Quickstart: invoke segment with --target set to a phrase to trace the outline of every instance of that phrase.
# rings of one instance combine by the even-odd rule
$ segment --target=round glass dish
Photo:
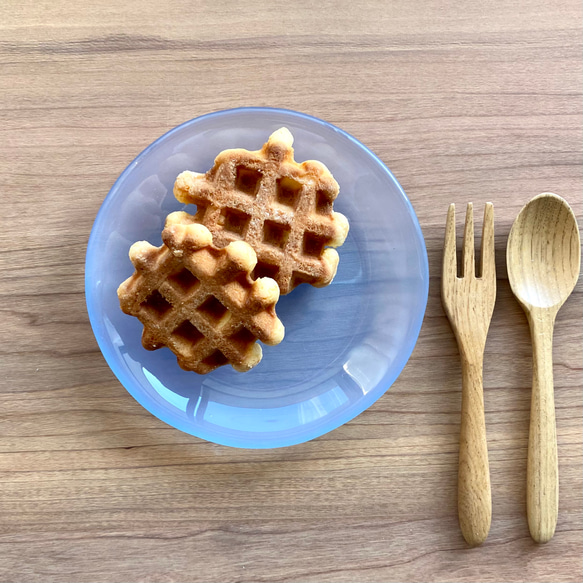
[[[370,150],[344,131],[319,119],[287,110],[262,108],[243,108],[208,114],[180,125],[151,144],[125,169],[107,196],[95,220],[87,248],[85,284],[88,313],[97,342],[109,366],[129,393],[151,413],[177,429],[216,443],[243,448],[273,448],[304,442],[326,433],[357,416],[383,395],[402,371],[416,343],[426,307],[429,276],[424,239],[413,208],[394,176]],[[285,340],[276,347],[263,346],[264,360],[248,373],[236,373],[229,365],[204,376],[181,370],[169,348],[148,352],[141,345],[142,323],[121,312],[116,292],[118,285],[134,271],[127,252],[132,243],[142,239],[159,246],[165,218],[172,210],[195,210],[178,202],[172,194],[175,177],[185,169],[203,172],[210,168],[217,153],[228,148],[259,149],[273,131],[285,125],[294,135],[295,158],[299,161],[315,159],[325,163],[341,186],[335,209],[348,217],[351,229],[344,245],[338,249],[341,261],[333,284],[319,290],[304,283],[278,302],[276,310],[286,329]]]

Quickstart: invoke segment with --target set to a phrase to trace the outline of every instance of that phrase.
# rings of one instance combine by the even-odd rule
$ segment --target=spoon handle
[[[482,358],[474,355],[472,362],[462,355],[462,409],[460,433],[459,467],[458,474],[458,512],[461,531],[467,543],[473,547],[486,541],[490,528],[492,508],[484,407]]]
[[[538,543],[548,542],[554,534],[558,516],[559,488],[557,444],[554,401],[552,344],[553,340],[553,330],[555,314],[547,310],[533,310],[529,316],[533,349],[533,380],[527,466],[527,517],[531,536]]]

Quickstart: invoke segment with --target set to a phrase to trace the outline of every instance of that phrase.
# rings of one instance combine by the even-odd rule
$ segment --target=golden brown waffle
[[[150,351],[166,346],[175,353],[179,364],[183,369],[205,374],[224,364],[230,364],[238,371],[248,371],[262,359],[262,350],[256,339],[270,345],[278,344],[284,337],[284,327],[275,312],[275,305],[279,297],[279,288],[274,280],[266,278],[253,281],[250,276],[257,260],[253,249],[244,241],[234,242],[220,250],[212,245],[212,235],[206,227],[194,223],[193,217],[182,211],[168,215],[162,237],[164,244],[160,247],[155,247],[144,241],[135,243],[130,249],[130,258],[136,269],[135,273],[120,285],[117,292],[123,312],[137,317],[144,325],[142,345]]]
[[[325,165],[317,161],[295,162],[292,149],[293,137],[285,127],[272,134],[260,151],[249,151],[242,149],[225,150],[218,155],[212,168],[205,174],[186,171],[178,175],[173,192],[180,202],[197,204],[195,221],[204,225],[211,231],[215,245],[223,247],[234,241],[244,240],[252,246],[259,258],[253,277],[267,276],[276,280],[282,294],[287,294],[300,283],[309,283],[317,287],[327,286],[335,276],[339,259],[337,252],[329,247],[341,246],[347,235],[349,226],[346,217],[332,209],[340,188]]]

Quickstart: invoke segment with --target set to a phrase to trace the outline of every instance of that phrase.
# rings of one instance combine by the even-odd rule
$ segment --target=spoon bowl
[[[530,533],[535,542],[544,543],[551,539],[555,531],[558,515],[558,460],[554,401],[552,339],[556,314],[573,290],[579,276],[581,253],[579,232],[575,216],[565,199],[551,193],[544,193],[532,199],[521,211],[512,226],[507,247],[507,264],[509,281],[513,292],[525,311],[530,325],[533,348],[533,374],[527,469],[527,515]]]
[[[514,223],[509,236],[507,258],[509,279],[513,292],[525,309],[538,308],[559,309],[572,292],[579,275],[581,250],[578,227],[574,213],[564,199],[552,193],[544,193],[532,199],[521,211]]]

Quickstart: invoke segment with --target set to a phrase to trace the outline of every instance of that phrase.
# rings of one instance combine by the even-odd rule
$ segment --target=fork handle
[[[533,375],[527,467],[527,516],[529,528],[532,538],[539,543],[546,543],[553,537],[558,518],[559,488],[558,459],[554,400],[552,347],[553,337],[554,313],[542,310],[529,315],[533,348]]]
[[[472,546],[476,546],[484,542],[488,535],[491,523],[492,507],[484,408],[483,389],[483,357],[474,355],[472,361],[462,356],[462,409],[460,435],[458,484],[458,512],[461,531],[467,543]]]

